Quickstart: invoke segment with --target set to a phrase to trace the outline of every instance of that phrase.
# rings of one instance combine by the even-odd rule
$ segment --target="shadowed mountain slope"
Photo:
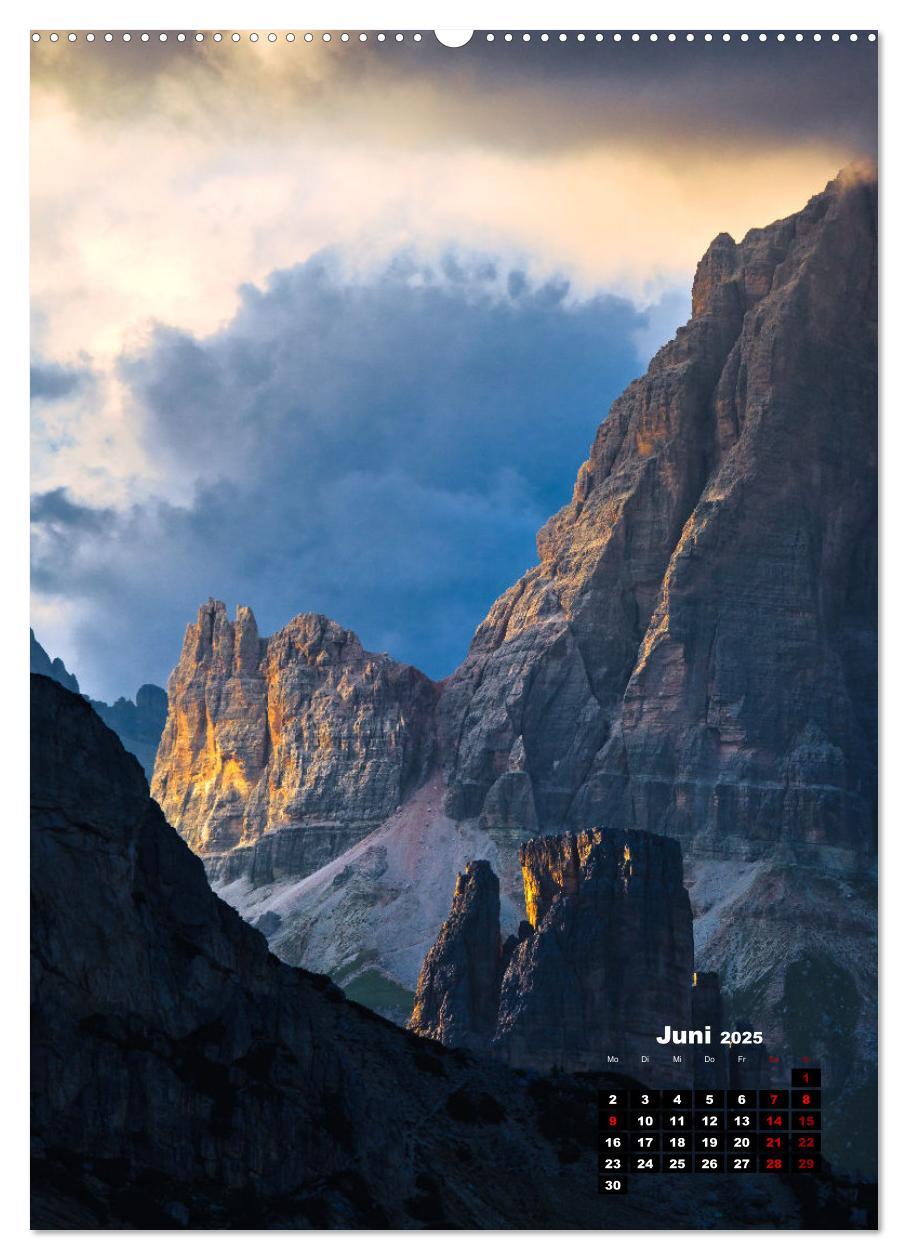
[[[404,1227],[449,1226],[499,1228],[745,1225],[779,1227],[798,1223],[801,1208],[789,1186],[713,1187],[708,1208],[688,1186],[641,1186],[632,1203],[596,1195],[596,1091],[587,1083],[519,1074],[403,1032],[351,1002],[325,978],[286,966],[268,952],[264,938],[210,891],[202,867],[149,798],[141,768],[83,700],[44,677],[32,676],[33,1224],[37,1228]]]

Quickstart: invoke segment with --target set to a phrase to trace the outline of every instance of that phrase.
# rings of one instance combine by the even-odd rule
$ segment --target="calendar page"
[[[32,1227],[39,1230],[874,1230],[877,1226],[877,32],[865,29],[223,29],[36,29],[31,33]]]

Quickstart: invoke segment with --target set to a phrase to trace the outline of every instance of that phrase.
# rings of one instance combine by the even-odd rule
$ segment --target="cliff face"
[[[875,816],[876,473],[876,189],[868,180],[843,175],[799,213],[735,242],[725,234],[715,239],[696,272],[691,320],[613,405],[578,476],[572,501],[538,533],[540,563],[497,601],[478,629],[466,661],[447,684],[440,708],[449,812],[508,836],[600,824],[638,827],[680,838],[696,852],[751,857],[780,846],[796,853],[837,849],[843,858],[873,848]]]
[[[518,934],[499,946],[498,883],[487,863],[473,863],[458,880],[451,912],[423,965],[410,1027],[447,1045],[488,1049],[514,1066],[573,1071],[605,1071],[611,1054],[620,1060],[619,1071],[640,1075],[650,1071],[663,1084],[676,1080],[671,1051],[655,1044],[666,1023],[679,1030],[691,1027],[693,959],[692,915],[677,842],[638,831],[596,831],[535,839],[520,849],[527,917]],[[648,1055],[651,1068],[641,1069],[641,1054]]]
[[[486,860],[468,863],[464,873],[458,875],[451,909],[436,942],[428,952],[419,977],[410,1028],[444,1044],[478,1050],[487,1049],[494,1033],[497,1019],[502,970],[499,881]]]
[[[718,1178],[705,1208],[701,1186],[639,1187],[621,1202],[596,1195],[596,1092],[579,1082],[527,1078],[414,1038],[345,999],[327,979],[278,963],[261,936],[210,891],[202,867],[149,798],[141,768],[83,700],[43,677],[32,677],[32,1225],[37,1228],[414,1228],[793,1227],[803,1220],[792,1188],[775,1182],[750,1195]]]
[[[691,906],[683,881],[678,842],[638,831],[596,830],[578,835],[537,839],[521,847],[520,857],[527,897],[527,918],[535,930],[517,944],[503,978],[494,1050],[513,1066],[603,1071],[610,1053],[619,1055],[625,1071],[639,1070],[640,1054],[648,1054],[658,1078],[670,1084],[674,1080],[670,1050],[654,1044],[666,1024],[679,1029],[691,1027],[691,989],[694,966]]]
[[[256,885],[306,875],[332,860],[383,821],[430,773],[434,755],[435,685],[417,670],[364,650],[356,636],[320,615],[303,614],[269,639],[260,639],[251,609],[239,607],[235,623],[229,620],[223,603],[211,600],[200,609],[196,623],[187,628],[180,660],[169,681],[169,712],[151,788],[169,820],[204,859],[213,879],[234,879],[246,874]]]

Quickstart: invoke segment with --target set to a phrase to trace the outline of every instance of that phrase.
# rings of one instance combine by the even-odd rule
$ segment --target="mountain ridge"
[[[810,861],[809,844],[843,862],[872,850],[875,711],[872,683],[875,489],[875,186],[846,171],[798,212],[735,242],[725,233],[714,238],[693,278],[691,319],[611,407],[577,476],[572,499],[537,534],[540,562],[500,596],[476,631],[464,663],[441,683],[362,648],[353,632],[306,613],[263,645],[306,625],[328,625],[382,675],[405,674],[414,693],[407,720],[420,731],[417,764],[374,804],[373,827],[387,819],[441,762],[446,784],[445,812],[513,845],[541,831],[609,824],[673,835],[697,852],[754,857],[780,842]],[[155,792],[193,846],[212,855],[241,846],[240,861],[217,869],[219,876],[238,878],[266,833],[293,830],[257,805],[236,834],[240,775],[206,789],[213,798],[208,816],[195,816],[186,798],[210,771],[203,749],[191,748],[172,788],[174,745],[165,741]],[[305,846],[308,824],[315,852],[295,872],[304,875],[369,833],[360,825],[343,829],[343,795],[327,792],[292,844]],[[190,631],[175,675],[177,688],[203,690],[221,669],[197,651],[197,631]],[[342,705],[320,715],[322,741],[349,742],[363,714]],[[215,600],[198,613],[224,619],[223,633],[258,635],[250,609],[239,609],[236,632]],[[258,750],[243,762],[242,779],[261,774]],[[369,759],[364,755],[351,780],[359,792]],[[270,882],[275,864],[266,862],[252,882]],[[341,824],[327,842],[316,832]],[[317,686],[332,687],[330,667]],[[181,700],[171,698],[174,728]],[[289,788],[304,799],[310,785]]]
[[[449,890],[469,860],[487,859],[500,880],[504,931],[513,930],[524,909],[516,850],[533,836],[600,826],[662,834],[681,844],[692,902],[698,964],[718,973],[729,1016],[760,1020],[767,1038],[784,1054],[822,1053],[834,1080],[847,1157],[872,1164],[874,1151],[848,1150],[848,1110],[866,1105],[875,1056],[876,596],[876,184],[846,172],[796,213],[735,241],[716,236],[693,277],[691,319],[612,406],[577,477],[572,500],[538,532],[539,563],[497,599],[475,634],[464,664],[441,685],[419,678],[389,707],[388,687],[407,670],[382,657],[376,685],[363,688],[364,655],[348,675],[316,660],[285,674],[298,722],[315,696],[309,735],[295,744],[304,760],[320,746],[330,765],[311,759],[325,817],[307,817],[305,791],[292,845],[306,858],[274,862],[275,837],[251,830],[240,847],[228,832],[246,808],[240,794],[214,792],[214,814],[224,810],[227,854],[218,856],[184,809],[180,792],[162,799],[169,817],[204,858],[216,889],[249,919],[263,919],[278,956],[373,990],[390,983],[396,1020],[449,910]],[[365,736],[393,728],[400,701],[419,738],[409,778],[398,750],[383,766],[371,828],[350,826],[348,801],[375,770]],[[178,686],[212,699],[212,724],[194,717],[198,750],[219,746],[221,704],[227,713],[221,759],[242,743],[219,673],[189,647],[178,666]],[[797,1010],[828,1008],[811,1040]],[[175,691],[171,723],[181,721]]]
[[[843,174],[797,214],[746,234],[740,245],[718,235],[699,264],[692,291],[692,319],[615,402],[579,472],[572,501],[538,531],[539,563],[498,599],[477,631],[466,660],[446,686],[441,705],[449,812],[455,817],[478,816],[488,828],[506,833],[598,825],[638,826],[677,837],[705,851],[734,844],[753,854],[776,834],[788,841],[799,831],[844,850],[872,836],[873,811],[862,813],[854,788],[870,778],[874,707],[861,693],[872,680],[853,660],[875,629],[871,604],[851,643],[831,644],[827,626],[798,627],[797,618],[817,604],[834,613],[838,565],[872,596],[875,571],[872,558],[875,494],[875,187]],[[843,727],[843,713],[819,706],[816,686],[790,686],[794,670],[808,671],[811,652],[826,655],[827,678],[864,729],[847,750],[851,775],[824,746],[830,726]],[[791,620],[759,634],[761,603],[781,604],[772,614]],[[772,799],[786,778],[805,781],[800,800]],[[666,703],[677,710],[673,731],[658,716]],[[796,658],[780,669],[773,654],[781,650]],[[824,799],[821,784],[833,785],[836,800]],[[813,551],[823,566],[813,580]],[[790,432],[795,407],[799,440]],[[848,547],[860,552],[849,566]]]
[[[37,1229],[388,1228],[578,1228],[811,1226],[816,1216],[776,1177],[746,1195],[720,1178],[655,1188],[643,1183],[631,1200],[596,1195],[596,1088],[588,1081],[521,1074],[406,1033],[345,998],[325,977],[282,965],[267,949],[264,939],[210,890],[202,867],[150,798],[142,770],[84,699],[45,677],[32,674],[32,1227]],[[849,1201],[822,1186],[838,1216],[848,1223]],[[712,1187],[709,1208],[704,1210],[702,1187]]]
[[[111,704],[85,696],[87,700],[109,728],[119,736],[125,748],[137,758],[150,782],[153,774],[155,759],[167,712],[167,692],[154,684],[143,684],[137,691],[134,701],[121,696]],[[30,671],[52,678],[74,693],[82,695],[77,676],[69,673],[60,657],[51,659],[30,628]]]
[[[369,833],[429,777],[436,757],[434,715],[439,686],[413,667],[399,664],[385,654],[366,652],[356,634],[321,614],[300,614],[272,636],[260,638],[252,609],[239,605],[232,623],[222,602],[210,598],[186,632],[181,657],[169,680],[169,714],[159,749],[151,790],[169,818],[206,861],[213,878],[230,879],[247,872],[256,883],[309,875]]]

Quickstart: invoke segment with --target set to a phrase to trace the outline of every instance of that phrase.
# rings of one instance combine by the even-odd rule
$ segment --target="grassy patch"
[[[350,961],[330,972],[331,979],[338,985],[345,988],[348,981],[368,965],[377,961],[379,953],[375,950],[361,951]]]
[[[381,1014],[388,1014],[403,1020],[408,1019],[412,1011],[415,998],[415,993],[373,969],[369,969],[358,974],[348,983],[343,986],[348,999],[364,1005]]]

